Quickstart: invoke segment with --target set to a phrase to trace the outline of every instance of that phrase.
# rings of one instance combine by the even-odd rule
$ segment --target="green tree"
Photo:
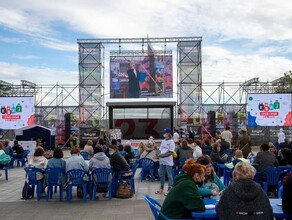
[[[289,71],[285,72],[283,77],[280,78],[281,80],[278,84],[275,90],[278,93],[292,93],[292,72],[290,69]]]

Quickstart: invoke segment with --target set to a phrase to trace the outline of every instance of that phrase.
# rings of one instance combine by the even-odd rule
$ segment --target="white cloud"
[[[27,41],[25,40],[20,38],[12,37],[8,37],[0,36],[0,42],[9,43],[23,43]]]
[[[203,53],[203,81],[208,82],[223,82],[221,81],[230,82],[243,82],[250,79],[255,77],[259,77],[261,82],[272,81],[282,76],[283,76],[285,71],[291,70],[292,65],[292,61],[284,57],[276,56],[273,57],[269,56],[263,56],[259,54],[254,54],[243,56],[244,55],[235,54],[229,51],[219,47],[211,47],[205,46]]]
[[[42,58],[38,56],[28,55],[21,55],[17,54],[19,55],[13,55],[13,57],[21,60],[31,60],[40,59]]]
[[[22,66],[14,63],[0,62],[1,80],[18,85],[20,84],[20,80],[26,80],[38,84],[48,84],[55,85],[56,83],[63,84],[70,84],[68,83],[77,84],[78,82],[78,71],[66,71],[61,69],[57,69],[37,67],[32,67]]]
[[[37,33],[42,35],[51,34],[55,34],[52,27],[57,23],[61,23],[65,25],[67,29],[85,33],[97,37],[144,37],[148,34],[155,36],[182,36],[210,34],[216,36],[227,39],[242,38],[246,38],[258,40],[268,39],[279,40],[291,39],[292,33],[291,23],[292,17],[291,10],[292,6],[292,2],[284,0],[274,1],[273,0],[261,1],[247,0],[243,2],[238,0],[209,1],[195,0],[197,1],[190,0],[182,2],[178,0],[163,0],[159,1],[149,0],[146,3],[145,0],[125,0],[119,3],[114,0],[101,1],[89,0],[85,1],[79,0],[68,0],[58,1],[10,0],[8,4],[6,1],[1,11],[1,23],[8,27],[21,32]]]

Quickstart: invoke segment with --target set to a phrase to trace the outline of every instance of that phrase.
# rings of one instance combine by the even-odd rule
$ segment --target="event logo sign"
[[[292,96],[291,94],[248,94],[248,126],[292,126],[292,112],[291,108]]]
[[[0,107],[1,105],[0,114],[0,128],[3,129],[16,129],[30,125],[34,124],[34,98],[32,97],[1,97],[0,100]]]

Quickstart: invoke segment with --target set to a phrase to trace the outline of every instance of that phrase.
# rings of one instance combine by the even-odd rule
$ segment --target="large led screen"
[[[292,96],[291,94],[248,94],[248,126],[292,126],[292,112],[291,108]]]
[[[172,55],[153,55],[149,56],[110,56],[110,98],[143,98],[148,97],[171,98],[173,97],[173,78]]]
[[[34,98],[32,97],[0,97],[1,116],[0,119],[0,128],[3,129],[16,129],[30,125],[34,124]]]

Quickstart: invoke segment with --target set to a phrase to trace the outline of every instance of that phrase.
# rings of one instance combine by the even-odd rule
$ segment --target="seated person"
[[[85,171],[86,172],[90,171],[89,170],[89,167],[85,161],[81,155],[80,157],[80,151],[78,147],[72,147],[70,153],[71,153],[71,157],[69,157],[66,161],[66,172],[73,169],[80,169]]]
[[[12,158],[13,156],[13,150],[11,146],[9,144],[9,140],[5,140],[4,145],[3,143],[3,148],[4,152]]]
[[[234,156],[234,160],[232,162],[228,163],[225,164],[227,168],[232,169],[233,169],[238,162],[244,162],[249,163],[249,160],[245,159],[243,156],[243,154],[241,150],[236,150]]]
[[[283,212],[288,214],[292,214],[292,176],[290,176],[284,180],[283,183],[283,189],[282,206]]]
[[[291,149],[287,148],[282,148],[278,153],[277,159],[279,163],[279,165],[284,166],[288,165],[292,165],[292,153]]]
[[[218,139],[220,140],[218,141],[220,144],[221,149],[220,152],[222,154],[224,150],[230,149],[231,146],[229,142],[227,142],[224,138],[220,138],[222,139]]]
[[[45,170],[47,167],[48,162],[47,158],[43,156],[44,154],[44,149],[41,147],[36,147],[35,150],[34,154],[31,160],[29,161],[28,166],[30,166],[41,169],[45,171]],[[44,178],[44,174],[39,172],[37,172],[36,176],[38,181],[43,180]],[[43,186],[42,191],[42,197],[46,196],[45,195],[45,186]]]
[[[52,158],[48,160],[47,167],[50,168],[59,168],[64,169],[64,173],[66,169],[66,161],[63,159],[62,159],[64,155],[62,149],[58,147],[57,146],[54,150]],[[64,187],[65,182],[66,184],[67,179],[65,174],[61,176],[60,175],[59,180]]]
[[[264,143],[260,145],[260,152],[258,152],[255,158],[253,163],[257,165],[259,171],[261,172],[267,168],[270,167],[278,166],[279,165],[278,161],[274,155],[269,152],[269,145],[265,143]]]
[[[188,147],[188,143],[187,140],[183,140],[182,143],[181,147],[178,149],[177,154],[178,158],[177,159],[179,162],[181,158],[183,158],[188,159],[193,158],[193,150],[189,145]],[[178,164],[180,168],[185,164]]]
[[[131,169],[125,158],[119,153],[117,146],[113,145],[110,145],[109,147],[110,161],[111,165],[113,168],[116,180],[118,177],[118,173],[121,171],[130,171]],[[127,177],[129,178],[132,176],[130,175]],[[124,176],[125,178],[125,175]]]
[[[0,141],[0,168],[4,168],[3,167],[10,163],[11,159],[12,158],[8,155],[7,155],[3,149],[3,145]],[[1,173],[0,175],[1,177]]]
[[[63,159],[62,159],[64,155],[62,149],[57,147],[54,150],[53,155],[53,159],[52,157],[49,161],[48,159],[47,167],[50,168],[61,168],[65,170],[66,168],[66,161]]]
[[[197,141],[193,141],[192,137],[187,139],[188,143],[188,147],[189,145],[190,147],[193,151],[193,157],[195,161],[201,156],[203,155],[201,146],[197,143],[201,143]]]
[[[80,151],[78,147],[74,146],[76,147],[72,147],[70,153],[71,153],[71,157],[69,157],[66,161],[66,172],[67,172],[73,169],[80,169],[86,171],[84,172],[88,172],[89,171],[89,167],[82,156],[80,155]],[[77,194],[78,198],[83,198],[83,190],[82,188],[78,188],[77,190]],[[84,179],[85,182],[89,180],[87,176],[85,176]],[[89,188],[87,188],[88,193],[89,192]]]
[[[211,161],[214,163],[226,163],[227,161],[228,156],[226,155],[225,155],[221,157],[220,154],[221,146],[220,148],[220,143],[214,143],[212,146],[212,151],[210,155]]]
[[[111,168],[110,161],[108,157],[105,154],[100,146],[98,146],[94,148],[94,154],[92,158],[90,159],[89,164],[89,169],[92,170],[98,168]]]
[[[277,150],[275,146],[272,142],[270,142],[268,143],[269,147],[269,152],[274,155],[277,156]]]
[[[89,153],[90,157],[93,155],[93,150],[94,152],[93,145],[93,141],[92,140],[88,140],[85,146],[84,147],[83,151]]]
[[[23,147],[20,145],[19,146],[17,139],[16,141],[15,139],[14,144],[12,148],[13,150],[16,154],[16,158],[22,158],[22,155],[24,151]]]
[[[205,207],[204,202],[198,191],[197,182],[202,182],[205,178],[205,173],[206,169],[205,166],[197,163],[192,159],[188,159],[183,166],[184,174],[176,177],[173,186],[167,195],[164,201],[162,206],[161,211],[166,217],[173,219],[189,219],[192,217],[191,212],[201,212],[205,211]]]
[[[89,169],[92,170],[99,168],[103,168],[110,169],[111,167],[110,161],[109,159],[103,151],[102,147],[98,146],[94,148],[94,154],[92,158],[90,159],[89,164]],[[98,193],[104,193],[103,195],[104,197],[108,197],[108,189],[107,185],[103,184],[99,184],[97,190],[98,188]],[[96,185],[96,176],[95,177],[94,175],[93,180]],[[111,179],[112,178],[112,174],[108,177]],[[98,199],[98,196],[97,197]]]
[[[205,179],[199,188],[199,193],[204,197],[210,197],[216,199],[218,199],[225,187],[224,185],[220,179],[216,174],[212,165],[210,157],[207,155],[202,155],[204,156],[199,157],[197,161],[196,162],[200,164],[205,165],[206,168]]]
[[[233,182],[224,190],[220,199],[216,207],[216,212],[220,219],[228,220],[241,219],[251,219],[260,220],[266,219],[273,220],[273,211],[269,200],[267,196],[263,190],[260,185],[253,181],[256,171],[254,167],[247,163],[240,162],[236,164],[233,173]]]
[[[133,162],[135,161],[135,157],[132,151],[131,146],[127,145],[125,145],[124,150],[125,153],[124,158],[126,159],[127,163]]]
[[[203,140],[202,148],[203,152],[205,150],[212,150],[212,145],[211,147],[210,139],[206,138]]]
[[[155,177],[153,178],[157,179],[158,177],[159,160],[159,159],[156,154],[156,146],[155,142],[150,140],[146,145],[145,144],[144,150],[140,156],[140,159],[144,158],[148,158],[154,161],[154,168],[155,166],[154,175]],[[148,177],[146,177],[147,179],[152,177],[150,175],[149,173]]]
[[[125,156],[126,152],[124,150],[124,146],[122,144],[118,144],[120,145],[117,145],[119,153],[123,156]]]

